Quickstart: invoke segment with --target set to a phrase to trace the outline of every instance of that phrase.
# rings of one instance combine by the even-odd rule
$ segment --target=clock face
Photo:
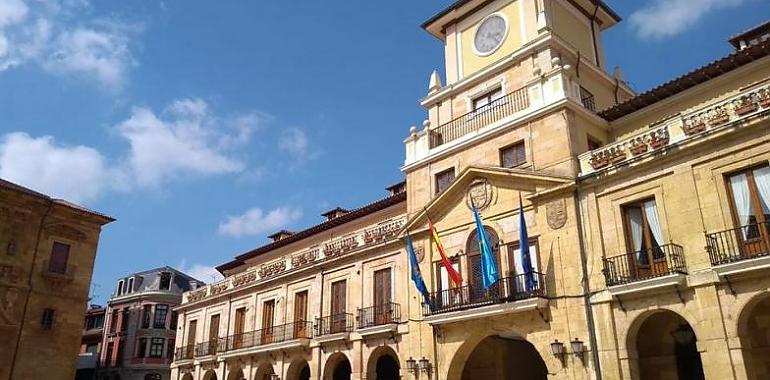
[[[499,15],[492,15],[483,20],[477,29],[474,38],[474,45],[476,52],[480,55],[489,55],[499,48],[505,38],[507,31],[507,24],[504,18]]]

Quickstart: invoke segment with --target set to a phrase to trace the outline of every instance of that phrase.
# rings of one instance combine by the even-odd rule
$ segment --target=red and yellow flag
[[[460,273],[456,271],[454,267],[447,257],[446,252],[441,242],[437,232],[432,222],[428,216],[429,228],[434,241],[437,247],[440,254],[441,258],[443,264],[446,269],[449,276],[456,286],[461,286],[462,280]]]

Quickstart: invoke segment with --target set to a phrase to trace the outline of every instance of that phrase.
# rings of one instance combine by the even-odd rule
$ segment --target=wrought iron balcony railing
[[[589,111],[596,112],[595,98],[594,95],[589,95],[581,98],[581,101],[584,107],[585,108],[589,110]]]
[[[385,325],[395,323],[399,323],[401,320],[401,313],[400,304],[391,302],[360,309],[358,311],[358,329]]]
[[[349,313],[340,313],[333,315],[327,316],[320,318],[316,318],[316,336],[320,336],[341,333],[351,332],[353,329],[353,315]]]
[[[310,338],[311,336],[312,323],[308,321],[298,321],[289,323],[265,328],[244,333],[231,335],[224,339],[224,350],[229,351],[275,343],[279,343],[297,339]]]
[[[220,337],[217,339],[208,341],[197,344],[195,348],[195,357],[214,355],[220,352],[224,352],[223,341]]]
[[[527,109],[529,106],[528,87],[524,87],[493,101],[486,105],[465,114],[435,128],[430,131],[429,144],[431,149],[450,142],[465,136],[515,113]]]
[[[480,285],[468,285],[434,292],[429,295],[430,304],[423,303],[423,314],[427,316],[463,310],[490,305],[517,301],[537,297],[546,297],[545,275],[538,272],[532,272],[528,274],[519,274],[501,278],[486,290]]]
[[[176,348],[175,353],[175,360],[179,361],[180,360],[188,360],[193,359],[195,350],[194,349],[194,345],[187,345],[189,346],[185,346]]]
[[[770,255],[770,221],[767,222],[751,224],[736,228],[706,234],[707,248],[712,266],[720,265]]]
[[[603,258],[603,271],[607,286],[611,286],[631,283],[652,278],[664,276],[677,273],[686,274],[687,272],[683,249],[680,245],[669,243],[654,248],[654,249],[631,252],[621,255]]]

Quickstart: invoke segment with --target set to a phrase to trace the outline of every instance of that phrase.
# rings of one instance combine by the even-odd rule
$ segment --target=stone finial
[[[415,126],[411,126],[409,130],[410,134],[410,136],[412,136],[416,135],[417,131],[417,127]]]
[[[429,129],[431,124],[429,120],[428,121],[427,119],[423,121],[423,126],[425,130]]]
[[[551,63],[553,68],[557,68],[561,66],[561,58],[557,56],[556,56],[551,59]]]
[[[440,75],[437,70],[433,70],[430,77],[428,93],[431,94],[440,90],[442,86],[442,83]]]

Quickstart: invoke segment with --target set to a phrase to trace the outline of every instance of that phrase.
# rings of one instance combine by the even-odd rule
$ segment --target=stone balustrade
[[[215,296],[229,290],[268,280],[279,275],[311,266],[316,263],[325,260],[331,260],[346,255],[355,251],[392,241],[397,238],[398,233],[406,222],[405,218],[392,219],[357,231],[344,237],[331,240],[319,246],[309,248],[297,253],[292,253],[243,272],[229,277],[206,287],[184,293],[184,303],[199,301],[211,296]]]
[[[641,133],[606,145],[578,156],[582,176],[623,164],[634,162],[637,157],[653,157],[659,152],[664,151],[666,147],[701,138],[707,131],[714,130],[731,125],[736,122],[748,119],[760,113],[770,110],[770,84],[766,83],[760,86],[754,86],[719,101],[673,117],[652,125]]]

